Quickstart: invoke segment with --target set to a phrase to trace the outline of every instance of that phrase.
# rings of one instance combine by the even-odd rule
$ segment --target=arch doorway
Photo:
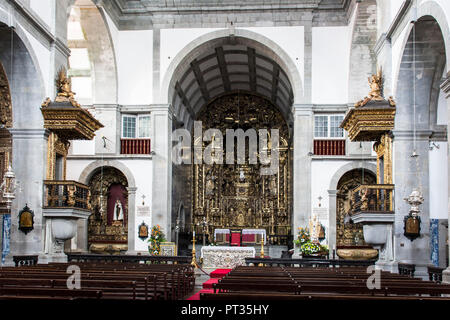
[[[376,176],[372,173],[366,170],[359,169],[355,169],[344,174],[339,181],[337,186],[336,225],[336,246],[361,246],[365,245],[362,224],[354,224],[351,220],[349,215],[350,207],[350,201],[351,191],[363,184],[365,185],[376,184]]]
[[[127,189],[128,185],[128,181],[123,173],[117,169],[112,167],[101,167],[94,172],[88,184],[91,192],[92,198],[91,202],[92,204],[93,214],[89,217],[88,226],[88,243],[90,252],[99,253],[123,253],[127,251],[128,247],[128,193]]]

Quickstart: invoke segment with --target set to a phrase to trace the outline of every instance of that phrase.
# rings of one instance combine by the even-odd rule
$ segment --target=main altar
[[[214,242],[218,245],[244,246],[260,245],[262,239],[266,245],[267,240],[266,233],[266,229],[214,229]]]
[[[237,266],[245,265],[245,258],[249,257],[254,259],[256,251],[254,247],[241,247],[219,246],[206,246],[201,248],[201,257],[203,262],[202,267],[205,268],[233,268]]]
[[[287,245],[291,230],[292,187],[291,183],[292,173],[292,151],[289,145],[289,129],[282,115],[276,107],[268,101],[260,97],[247,94],[225,96],[216,100],[202,112],[198,121],[201,121],[203,132],[213,127],[221,131],[224,138],[229,128],[246,130],[250,128],[256,130],[274,128],[279,129],[279,144],[277,148],[279,159],[277,170],[271,175],[261,175],[261,169],[267,166],[258,161],[250,163],[250,157],[257,157],[247,143],[244,143],[246,161],[231,164],[203,163],[193,165],[192,204],[191,221],[194,231],[199,235],[205,235],[210,242],[217,234],[215,230],[222,229],[241,230],[243,243],[254,244],[259,244],[259,232],[255,233],[249,230],[264,230],[264,237],[269,236],[271,245]],[[201,140],[194,140],[194,153],[203,153],[209,142]],[[219,150],[224,150],[225,145],[213,146]],[[272,144],[267,144],[267,153],[271,152]],[[226,244],[226,240],[220,241],[216,240],[216,244]],[[237,154],[238,142],[234,146],[235,155]]]

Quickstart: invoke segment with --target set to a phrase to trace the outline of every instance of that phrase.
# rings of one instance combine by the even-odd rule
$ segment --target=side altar
[[[256,251],[254,247],[241,247],[219,246],[205,246],[201,248],[201,257],[203,261],[203,268],[233,268],[241,265],[245,265],[245,258],[249,257],[254,259]]]

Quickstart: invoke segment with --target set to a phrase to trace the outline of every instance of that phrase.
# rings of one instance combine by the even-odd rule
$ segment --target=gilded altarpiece
[[[380,137],[378,141],[376,141],[374,145],[374,149],[377,154],[377,184],[392,184],[393,179],[392,176],[392,139],[389,133],[385,133]]]
[[[272,238],[272,243],[276,243],[278,239],[289,235],[291,231],[291,191],[291,151],[289,147],[289,132],[284,118],[274,105],[262,97],[246,94],[233,94],[218,98],[207,106],[200,114],[198,121],[202,121],[203,132],[211,128],[218,129],[223,133],[223,164],[193,164],[193,217],[192,222],[197,233],[203,233],[202,222],[207,221],[206,233],[213,239],[214,230],[218,228],[235,228],[239,229],[250,228],[265,229],[268,235],[282,236]],[[242,130],[255,129],[257,133],[259,129],[279,129],[279,165],[275,175],[260,175],[261,163],[258,158],[257,164],[249,164],[249,146],[247,138],[245,145],[245,164],[238,164],[236,159],[237,143],[235,139],[235,164],[226,164],[226,129],[244,129]],[[212,142],[204,142],[200,145],[199,141],[194,141],[195,152],[203,152],[205,147]],[[271,153],[271,142],[269,137],[267,147]]]
[[[12,149],[12,139],[10,134],[7,128],[12,128],[12,105],[9,84],[5,71],[1,63],[0,64],[0,178],[3,182],[3,173],[7,170],[10,160],[11,153]]]
[[[128,185],[126,177],[117,169],[110,167],[102,167],[91,178],[89,185],[92,197],[91,203],[93,212],[88,221],[88,239],[90,251],[96,252],[121,251],[127,250],[127,228],[128,198],[127,187]],[[120,202],[120,207],[116,204]]]
[[[346,173],[340,180],[338,184],[337,200],[336,231],[336,241],[338,246],[356,246],[365,245],[363,233],[363,228],[362,224],[355,224],[350,221],[350,213],[352,206],[352,191],[359,186],[363,184],[368,185],[372,185],[376,183],[376,177],[369,172],[360,170],[353,170]]]

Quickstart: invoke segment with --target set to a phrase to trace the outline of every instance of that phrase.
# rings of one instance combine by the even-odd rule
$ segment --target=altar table
[[[245,258],[249,257],[254,259],[256,251],[254,247],[241,247],[219,246],[205,246],[201,248],[201,257],[203,260],[203,268],[233,268],[237,266],[245,265]]]
[[[267,244],[266,229],[242,229],[241,234],[242,238],[240,242],[244,245],[259,245],[261,242],[261,238],[265,239],[264,240],[264,244]],[[231,240],[230,237],[230,229],[214,229],[214,239],[217,244],[229,244]]]

